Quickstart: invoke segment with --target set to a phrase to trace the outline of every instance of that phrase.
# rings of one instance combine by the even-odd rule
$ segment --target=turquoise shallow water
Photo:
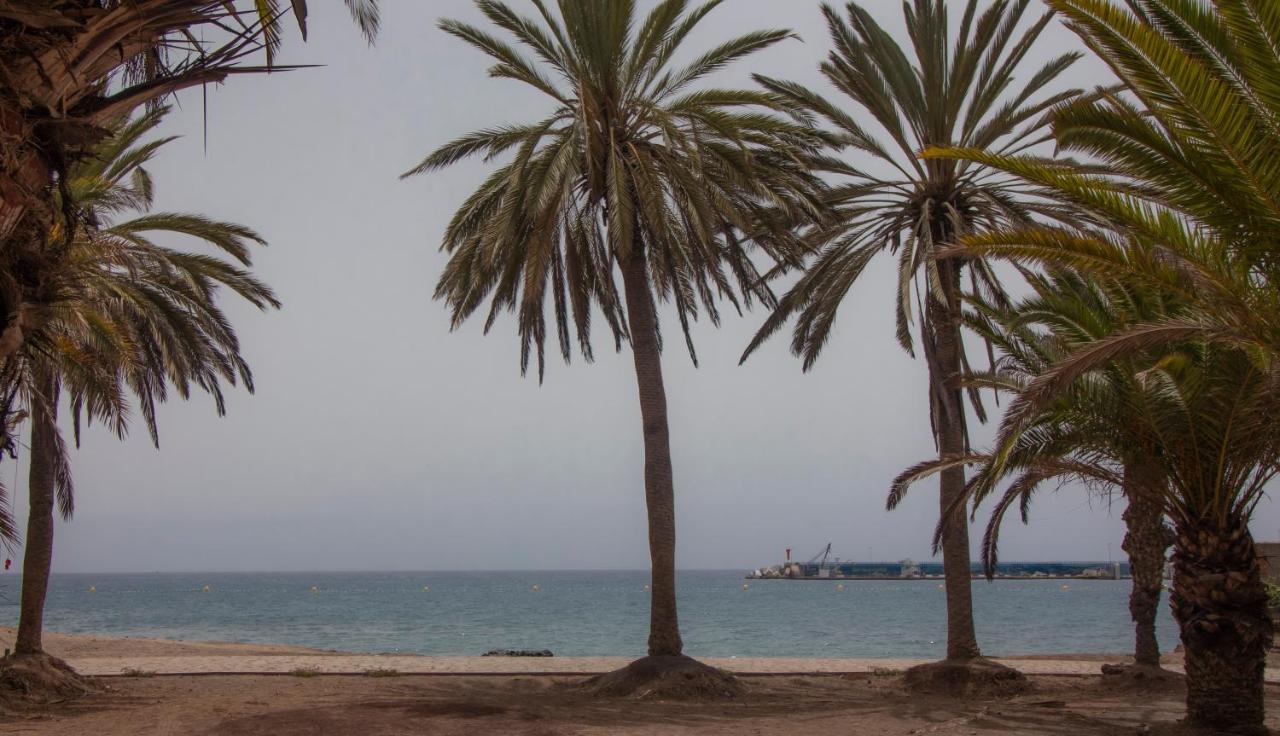
[[[475,655],[493,648],[546,648],[561,656],[643,654],[648,616],[646,571],[574,572],[475,572],[134,574],[54,575],[48,600],[46,627],[63,632],[289,644],[357,652],[409,652],[443,655]],[[944,653],[945,618],[939,581],[845,581],[843,591],[827,581],[743,580],[743,571],[683,571],[678,578],[682,629],[690,655],[709,656],[939,657]],[[983,650],[992,655],[1079,652],[1125,652],[1132,648],[1132,629],[1127,610],[1128,581],[1017,581],[975,582],[973,600]],[[6,576],[0,583],[3,593],[0,620],[16,623],[18,578]],[[1157,629],[1163,649],[1169,650],[1178,642],[1166,601]]]

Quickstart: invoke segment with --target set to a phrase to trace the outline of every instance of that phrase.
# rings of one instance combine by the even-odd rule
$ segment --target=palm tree
[[[845,20],[833,6],[822,6],[835,48],[821,66],[823,76],[846,96],[860,114],[853,114],[801,85],[758,76],[766,89],[831,125],[843,146],[872,158],[867,167],[831,160],[823,166],[842,181],[832,189],[833,224],[811,233],[822,248],[798,283],[787,293],[746,350],[743,360],[795,316],[791,348],[809,370],[830,338],[842,300],[877,253],[888,252],[898,258],[897,335],[901,347],[914,356],[913,311],[923,301],[920,341],[929,373],[930,421],[940,457],[964,454],[970,449],[964,401],[957,379],[969,364],[961,334],[961,298],[966,291],[1003,299],[1002,284],[983,259],[938,261],[936,252],[966,234],[1038,217],[1063,217],[1065,211],[1022,182],[983,166],[918,160],[918,152],[935,145],[960,145],[1022,152],[1046,140],[1042,121],[1047,110],[1075,95],[1076,91],[1044,92],[1080,55],[1074,52],[1055,57],[1019,83],[1014,74],[1053,17],[1046,13],[1021,32],[1017,31],[1031,0],[997,0],[979,14],[977,0],[968,1],[957,33],[951,37],[946,4],[940,0],[915,0],[904,9],[913,48],[904,50],[859,2],[848,3]],[[981,656],[973,625],[968,529],[962,514],[947,517],[942,540],[948,620],[947,659],[958,663]],[[940,473],[940,508],[950,509],[965,489],[963,468],[955,465]],[[969,396],[980,420],[985,418],[975,391]],[[880,136],[863,127],[864,120],[875,120]]]
[[[803,159],[817,152],[817,133],[781,115],[776,97],[757,91],[694,87],[703,77],[741,58],[791,37],[787,30],[756,31],[725,42],[682,66],[671,62],[692,29],[720,3],[714,0],[689,11],[686,0],[663,0],[640,20],[631,0],[602,3],[559,0],[558,13],[536,0],[537,19],[520,16],[503,2],[477,0],[480,12],[538,58],[536,64],[516,47],[474,26],[447,19],[439,27],[497,60],[489,75],[519,80],[552,98],[553,110],[539,120],[473,132],[441,147],[405,176],[436,170],[471,155],[513,155],[462,204],[445,231],[443,248],[450,256],[435,293],[450,306],[455,328],[488,301],[486,331],[504,309],[517,314],[523,372],[535,357],[541,378],[549,330],[567,362],[576,342],[584,360],[592,360],[590,329],[593,310],[601,314],[619,350],[624,339],[630,344],[638,385],[645,452],[645,483],[652,575],[649,657],[598,683],[603,691],[627,690],[660,678],[675,668],[708,676],[712,689],[729,687],[725,678],[683,656],[676,607],[674,489],[657,301],[672,301],[690,354],[696,362],[689,326],[702,308],[714,324],[719,322],[718,295],[739,309],[774,301],[751,255],[754,250],[782,265],[796,265],[801,246],[788,225],[820,215],[819,183]],[[671,682],[682,693],[699,686],[695,681]],[[615,266],[621,276],[621,295],[614,277]]]
[[[1046,263],[1144,284],[1190,306],[1179,316],[1132,325],[1075,352],[1028,385],[1010,409],[1015,421],[1034,413],[1078,378],[1123,356],[1154,349],[1185,351],[1189,340],[1213,371],[1193,373],[1189,391],[1212,398],[1184,410],[1193,419],[1173,445],[1166,438],[1164,463],[1172,479],[1168,502],[1175,527],[1175,586],[1171,597],[1187,655],[1189,721],[1221,730],[1263,732],[1262,656],[1272,636],[1248,524],[1262,482],[1275,471],[1268,427],[1253,410],[1269,401],[1274,360],[1280,346],[1280,235],[1280,126],[1280,100],[1274,84],[1280,75],[1280,6],[1256,0],[1219,0],[1212,5],[1156,0],[1051,0],[1071,26],[1123,82],[1127,96],[1111,95],[1095,104],[1071,105],[1056,115],[1055,134],[1062,149],[1087,153],[1104,164],[1105,171],[1085,171],[1029,157],[1007,157],[975,150],[941,150],[930,153],[998,167],[1049,188],[1087,211],[1107,228],[1088,234],[1057,227],[1015,228],[967,239],[961,257],[1002,257],[1025,263]],[[1232,393],[1212,382],[1235,383]]]
[[[1185,650],[1188,722],[1219,732],[1265,734],[1263,689],[1266,654],[1273,638],[1267,595],[1248,523],[1266,485],[1280,469],[1280,434],[1273,419],[1280,408],[1280,372],[1275,361],[1257,361],[1256,355],[1215,341],[1191,340],[1161,349],[1163,356],[1144,372],[1150,389],[1144,415],[1155,441],[1160,468],[1168,483],[1158,487],[1162,512],[1173,521],[1174,579],[1170,598]],[[1091,380],[1119,356],[1101,364],[1096,355],[1108,352],[1113,335],[1076,350],[1028,383],[1007,411],[1002,434],[1018,432],[1030,423],[1029,417],[1046,406],[1045,395],[1063,396],[1061,387]]]
[[[307,0],[68,0],[0,0],[0,67],[6,71],[0,83],[0,320],[0,361],[15,353],[26,332],[39,328],[42,272],[54,268],[47,249],[49,227],[64,213],[57,205],[59,184],[76,161],[91,154],[109,124],[142,105],[152,103],[185,88],[223,81],[231,75],[286,69],[274,62],[285,18],[292,13],[306,35]],[[343,0],[362,31],[371,41],[379,25],[377,0]],[[251,63],[262,52],[266,64]],[[63,232],[75,232],[71,224]]]
[[[1017,505],[1025,519],[1034,492],[1047,485],[1077,482],[1089,489],[1124,496],[1126,533],[1122,548],[1130,555],[1132,582],[1129,607],[1135,626],[1134,660],[1144,678],[1160,665],[1160,653],[1155,631],[1167,549],[1173,540],[1164,520],[1162,499],[1169,482],[1160,459],[1162,448],[1147,416],[1152,391],[1162,390],[1147,373],[1160,355],[1127,357],[1083,378],[1043,407],[1035,417],[1000,434],[991,451],[920,463],[895,478],[891,493],[899,499],[911,485],[954,465],[976,465],[979,469],[967,485],[966,494],[976,508],[1003,480],[1012,479],[996,503],[983,540],[983,563],[989,577],[995,571],[1000,526],[1006,513]],[[1155,293],[1119,283],[1100,283],[1066,270],[1042,274],[1024,274],[1033,293],[1012,306],[995,306],[974,298],[965,324],[1000,352],[992,371],[966,376],[966,384],[1016,394],[1076,348],[1106,337],[1127,324],[1172,312],[1168,303]]]
[[[42,651],[42,620],[53,549],[54,506],[69,520],[73,510],[73,484],[64,442],[57,421],[59,398],[65,388],[78,441],[82,419],[105,422],[121,438],[127,432],[130,396],[157,444],[155,408],[172,390],[185,399],[194,387],[212,394],[219,414],[224,410],[221,385],[242,383],[252,392],[252,375],[240,352],[236,335],[217,303],[218,287],[226,287],[261,309],[279,306],[271,290],[240,267],[249,265],[249,247],[264,242],[248,228],[192,215],[150,212],[154,187],[144,166],[169,139],[142,142],[166,113],[163,107],[119,126],[99,146],[98,155],[74,168],[65,188],[69,206],[80,209],[78,232],[65,242],[59,270],[49,274],[41,328],[29,334],[12,362],[15,387],[32,418],[29,516],[25,545],[20,614],[14,657],[5,662],[6,679],[18,672],[33,673],[38,687],[75,688],[69,669]],[[156,244],[155,236],[193,236],[236,262]]]

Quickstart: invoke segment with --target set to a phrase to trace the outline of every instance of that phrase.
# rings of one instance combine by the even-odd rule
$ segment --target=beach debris
[[[121,670],[121,677],[138,678],[147,678],[156,676],[156,672],[151,670],[146,670],[130,667],[126,667]]]
[[[398,677],[402,675],[398,670],[390,668],[373,668],[369,669],[363,670],[362,674],[369,677]]]
[[[554,655],[552,651],[546,649],[538,650],[495,649],[486,652],[481,655],[483,657],[553,657]]]
[[[303,678],[308,678],[317,676],[321,674],[320,668],[315,666],[303,666],[291,670],[288,674],[294,677]]]

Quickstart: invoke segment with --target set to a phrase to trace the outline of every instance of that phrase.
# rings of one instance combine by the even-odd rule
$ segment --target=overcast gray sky
[[[437,251],[444,223],[489,169],[479,161],[404,182],[396,177],[446,140],[479,127],[537,119],[548,104],[514,82],[489,80],[482,54],[434,28],[438,16],[480,20],[469,0],[384,0],[384,29],[376,47],[367,49],[337,3],[314,3],[309,44],[290,38],[281,60],[327,66],[281,75],[241,78],[209,92],[206,153],[200,92],[186,93],[164,132],[181,135],[153,164],[160,209],[203,213],[258,228],[272,244],[257,256],[256,269],[284,298],[284,310],[267,314],[228,304],[257,379],[257,395],[233,393],[225,419],[203,398],[161,409],[161,451],[153,450],[142,430],[123,444],[94,429],[73,459],[79,494],[76,519],[57,528],[55,571],[122,571],[588,568],[639,568],[647,565],[639,417],[630,358],[601,348],[596,364],[550,365],[544,386],[518,375],[518,343],[506,319],[486,338],[477,323],[450,334],[445,310],[430,295],[445,258]],[[934,485],[922,486],[896,513],[882,508],[889,479],[931,453],[923,364],[904,355],[893,338],[893,264],[873,264],[844,305],[836,336],[816,369],[806,375],[778,337],[741,368],[737,357],[764,314],[697,327],[701,369],[675,348],[665,355],[675,464],[681,568],[751,568],[779,561],[786,546],[806,558],[831,541],[840,557],[926,560],[937,507]],[[1120,555],[1121,510],[1069,488],[1038,499],[1029,528],[1011,521],[1003,538],[1004,560],[1099,559]],[[804,38],[751,57],[717,82],[743,82],[752,70],[817,84],[816,65],[828,47],[817,3],[810,0],[729,0],[705,22],[691,50],[758,27],[790,27]],[[1268,498],[1260,508],[1254,534],[1275,538],[1280,512]],[[864,2],[895,30],[901,27],[899,2]],[[1075,43],[1069,31],[1049,31],[1039,59]],[[1096,64],[1081,64],[1069,81],[1089,87],[1104,80]],[[25,520],[26,457],[17,465],[18,510]]]

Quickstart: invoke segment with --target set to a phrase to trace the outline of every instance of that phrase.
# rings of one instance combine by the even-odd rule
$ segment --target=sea
[[[477,655],[492,649],[549,649],[557,656],[643,655],[648,621],[647,571],[511,571],[507,572],[417,572],[54,574],[48,595],[45,628],[67,633],[282,644],[364,653],[416,653],[430,655]],[[875,657],[940,658],[945,652],[945,608],[941,580],[827,581],[745,580],[743,570],[689,571],[678,573],[679,616],[687,653],[704,657]],[[1127,608],[1129,580],[998,580],[973,582],[974,610],[981,647],[990,655],[1129,652],[1134,632]],[[0,621],[17,624],[19,576],[0,576]],[[1177,633],[1166,598],[1156,627],[1163,650],[1176,646]]]

